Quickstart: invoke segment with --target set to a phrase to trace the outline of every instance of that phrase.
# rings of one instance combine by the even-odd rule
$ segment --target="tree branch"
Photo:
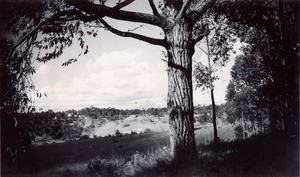
[[[113,8],[115,7],[107,7],[109,6],[95,4],[86,0],[80,0],[82,1],[76,0],[65,0],[66,3],[71,5],[82,11],[86,12],[88,14],[92,14],[96,16],[100,19],[106,16],[114,19],[132,22],[139,22],[153,25],[158,26],[162,28],[167,27],[168,23],[166,19],[162,17],[144,13],[132,12],[115,9]]]
[[[180,70],[185,73],[188,73],[189,70],[186,68],[180,65],[173,62],[162,59],[162,61],[166,62],[168,64],[168,68],[169,67]]]
[[[176,19],[178,19],[182,18],[182,17],[185,13],[189,6],[192,1],[190,0],[185,0],[178,14],[177,13]]]
[[[188,14],[192,20],[193,21],[195,22],[199,20],[199,18],[203,17],[203,16],[207,11],[210,8],[215,4],[217,0],[208,0],[208,2],[205,2],[203,6],[198,9],[192,11]]]
[[[138,34],[129,32],[124,32],[116,29],[109,25],[105,20],[101,19],[98,20],[106,27],[104,28],[106,28],[111,32],[117,35],[124,37],[129,37],[137,39],[142,41],[147,42],[151,44],[157,45],[165,47],[165,40],[161,39],[158,39],[152,38]]]
[[[113,7],[114,10],[118,10],[130,4],[134,1],[136,0],[125,0],[122,2],[117,3],[117,5]]]
[[[149,3],[151,8],[154,15],[159,16],[160,16],[157,10],[153,1],[154,0],[148,0]]]

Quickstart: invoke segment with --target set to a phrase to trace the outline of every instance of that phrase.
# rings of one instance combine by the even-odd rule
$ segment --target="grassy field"
[[[52,144],[34,147],[24,156],[22,161],[27,163],[20,163],[20,167],[25,170],[31,172],[45,170],[67,164],[85,162],[98,156],[104,157],[119,156],[121,155],[124,156],[130,155],[137,151],[141,152],[145,152],[150,149],[157,148],[162,146],[166,146],[168,142],[168,136],[167,132],[163,132],[159,133],[149,133],[133,135],[125,135],[121,137],[102,137],[93,139],[89,139],[74,141],[65,142],[65,143]]]
[[[21,158],[19,164],[19,168],[11,171],[2,171],[2,176],[37,176],[35,177],[51,176],[55,177],[62,176],[164,176],[295,176],[299,175],[299,152],[298,139],[275,135],[271,136],[259,136],[241,141],[234,140],[233,133],[231,124],[219,127],[219,136],[223,141],[220,146],[216,147],[208,141],[212,139],[212,127],[202,128],[198,128],[195,133],[200,160],[199,165],[179,171],[170,164],[169,147],[168,149],[169,137],[168,132],[152,132],[132,135],[128,134],[120,137],[100,137],[92,139],[80,140],[34,147]]]
[[[19,165],[20,167],[26,170],[30,171],[45,170],[43,169],[53,168],[61,165],[73,163],[84,162],[97,156],[105,157],[116,156],[124,156],[131,155],[137,151],[142,152],[146,152],[149,150],[157,149],[161,147],[168,146],[169,140],[169,135],[167,131],[161,132],[154,132],[132,135],[128,134],[121,137],[116,137],[112,136],[108,137],[101,137],[90,139],[75,141],[71,141],[63,143],[51,144],[34,147],[23,157],[22,161],[27,162]],[[197,144],[208,144],[212,140],[213,136],[212,127],[202,128],[195,131]],[[233,131],[231,125],[227,125],[225,126],[219,127],[219,132],[221,140],[233,140]]]

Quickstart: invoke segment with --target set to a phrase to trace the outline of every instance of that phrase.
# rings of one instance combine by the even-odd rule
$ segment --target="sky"
[[[77,62],[66,67],[61,65],[69,58],[77,57],[81,49],[75,45],[65,50],[64,54],[60,58],[44,63],[35,63],[36,73],[32,77],[38,91],[47,95],[40,98],[35,98],[33,104],[39,110],[46,110],[51,109],[55,111],[60,111],[73,109],[77,110],[91,106],[102,108],[114,107],[120,109],[137,109],[156,107],[166,107],[167,101],[167,67],[166,62],[162,61],[164,48],[146,43],[135,39],[119,37],[107,31],[99,30],[98,35],[96,38],[86,36],[86,41],[89,46],[89,53],[79,57]],[[219,79],[214,83],[215,87],[215,101],[217,105],[225,102],[226,89],[230,78],[230,70],[234,62],[235,55],[232,54],[226,67],[220,69],[217,73]],[[194,105],[209,105],[211,102],[209,92],[194,88]],[[161,29],[154,26],[148,26],[138,29],[134,32],[159,38],[163,38]],[[134,29],[136,25],[129,23],[124,23],[116,22],[111,19],[106,19],[114,26],[122,30]],[[194,63],[200,60],[205,63],[207,59],[205,54],[197,49],[193,58]],[[132,8],[143,9],[141,4],[135,4]]]

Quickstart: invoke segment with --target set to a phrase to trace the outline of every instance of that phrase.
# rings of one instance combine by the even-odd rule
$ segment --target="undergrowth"
[[[89,161],[87,167],[88,170],[92,173],[96,173],[102,176],[137,176],[137,174],[145,173],[150,172],[154,172],[153,169],[156,169],[155,173],[158,174],[164,172],[171,161],[170,148],[166,146],[155,150],[150,150],[146,153],[141,153],[137,151],[137,152],[130,156],[126,157],[122,156],[102,157],[98,157]]]

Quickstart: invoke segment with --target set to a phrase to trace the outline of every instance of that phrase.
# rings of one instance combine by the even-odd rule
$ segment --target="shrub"
[[[130,135],[136,135],[138,133],[135,131],[131,131]]]
[[[122,133],[117,129],[115,132],[115,136],[120,137],[122,137]]]
[[[148,128],[144,130],[144,133],[152,133],[153,131],[149,128]]]
[[[170,148],[166,146],[162,147],[164,148],[159,148],[155,150],[153,149],[149,151],[146,153],[141,153],[137,151],[136,153],[132,155],[129,164],[131,164],[133,171],[131,175],[133,174],[133,175],[137,173],[144,172],[153,173],[153,174],[149,176],[156,176],[165,172],[170,168],[171,162]],[[157,173],[159,174],[154,174]]]
[[[98,173],[103,175],[104,176],[112,176],[116,175],[120,173],[119,170],[120,170],[122,165],[125,163],[125,159],[121,157],[102,158],[98,157],[96,159],[92,160],[89,161],[87,167],[90,172],[94,173]]]
[[[83,135],[78,138],[81,140],[87,139],[91,138],[87,135]]]

